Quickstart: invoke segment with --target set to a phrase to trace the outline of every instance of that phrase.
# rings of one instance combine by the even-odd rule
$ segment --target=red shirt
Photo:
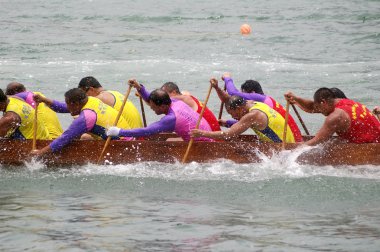
[[[363,105],[357,102],[347,99],[341,99],[335,106],[335,108],[341,109],[346,112],[349,116],[351,120],[349,129],[343,133],[337,133],[339,137],[347,140],[353,143],[380,143],[380,123],[374,115]]]
[[[303,141],[302,136],[300,130],[297,125],[293,118],[289,112],[288,119],[288,124],[293,134],[294,138],[296,142],[301,142]],[[280,104],[275,100],[271,97],[269,97],[272,101],[273,105],[273,109],[277,112],[285,119],[286,111],[281,104]]]
[[[211,110],[210,110],[206,107],[204,112],[203,117],[209,124],[213,132],[214,131],[220,131],[221,129],[218,121],[214,114],[213,114]],[[196,103],[198,107],[197,112],[199,114],[200,114],[203,107],[203,106],[199,101],[198,99],[192,96],[191,97]]]

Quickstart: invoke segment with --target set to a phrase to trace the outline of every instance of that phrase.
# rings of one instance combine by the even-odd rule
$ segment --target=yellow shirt
[[[260,140],[266,142],[283,142],[283,135],[285,123],[285,120],[278,112],[271,108],[266,104],[259,102],[255,102],[253,106],[248,110],[250,111],[254,110],[258,110],[266,114],[268,120],[268,124],[267,128],[263,130],[259,130],[252,128],[259,137]],[[288,124],[287,128],[286,143],[295,143],[295,138]]]
[[[22,100],[18,98],[14,97],[8,97],[9,103],[7,107],[5,112],[14,112],[20,117],[21,121],[20,125],[15,129],[8,134],[14,139],[33,139],[33,125],[35,114],[35,110],[29,104]],[[48,131],[45,126],[41,118],[37,116],[37,139],[46,140],[50,140],[51,138]]]
[[[132,128],[142,128],[143,126],[142,120],[140,114],[138,110],[130,100],[127,100],[127,101],[123,110],[122,115]],[[114,91],[107,91],[110,93],[115,97],[115,103],[113,107],[118,111],[120,111],[124,98],[124,94],[123,96],[120,92]]]
[[[55,139],[60,136],[63,132],[60,122],[56,113],[52,110],[44,103],[40,103],[38,106],[38,117],[41,118],[45,126],[49,132],[51,139]],[[34,94],[38,94],[44,97],[43,93],[37,92],[33,92]]]
[[[88,97],[88,102],[83,106],[82,111],[86,109],[91,110],[95,112],[97,117],[96,120],[95,125],[89,133],[96,138],[101,138],[106,139],[105,133],[106,129],[113,126],[118,114],[118,111],[110,106],[104,103],[100,99],[93,97]],[[125,129],[131,129],[131,128],[127,121],[121,116],[118,121],[117,127]]]

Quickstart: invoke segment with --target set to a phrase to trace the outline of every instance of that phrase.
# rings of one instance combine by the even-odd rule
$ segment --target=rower
[[[260,141],[269,142],[283,142],[283,138],[285,122],[284,118],[277,112],[264,103],[251,101],[251,100],[246,101],[243,97],[237,96],[230,96],[225,104],[226,110],[232,117],[238,121],[225,131],[208,132],[201,130],[192,130],[191,135],[193,137],[209,137],[215,139],[223,139],[228,140],[241,134],[250,128],[258,135]],[[288,125],[287,126],[286,143],[294,143],[295,141],[294,137]],[[214,81],[218,81],[215,78]]]
[[[364,105],[349,99],[336,98],[335,94],[328,88],[319,88],[314,95],[314,101],[312,101],[296,96],[292,93],[285,94],[286,99],[292,103],[297,103],[306,104],[306,108],[312,104],[313,112],[319,112],[326,116],[325,122],[314,138],[306,142],[307,145],[315,145],[330,139],[335,132],[340,139],[353,143],[380,143],[380,123],[372,113]]]
[[[56,113],[47,106],[47,105],[43,103],[38,105],[38,118],[40,118],[45,126],[49,132],[51,139],[54,139],[60,136],[63,132],[60,122]],[[36,94],[43,96],[43,94],[39,92],[33,92],[27,91],[24,85],[20,83],[16,82],[12,82],[7,85],[6,91],[6,95],[10,95],[18,97],[22,99],[35,109],[37,105],[33,99],[33,95]]]
[[[34,133],[34,129],[33,129],[35,114],[35,109],[23,100],[19,98],[10,96],[8,98],[0,88],[0,109],[3,113],[3,116],[0,120],[0,137],[8,137],[14,139],[19,139],[24,140],[29,139],[33,139]],[[36,139],[47,140],[51,139],[48,131],[43,123],[41,118],[37,117],[37,126]]]
[[[58,151],[75,139],[79,139],[82,134],[88,133],[97,139],[107,139],[106,128],[115,122],[118,114],[118,111],[104,103],[98,98],[87,96],[83,89],[75,88],[65,92],[65,103],[43,97],[36,95],[34,97],[37,102],[44,102],[56,112],[69,113],[73,116],[78,116],[64,133],[60,137],[56,139],[49,145],[39,150],[32,151],[32,154],[38,156],[48,153]],[[117,125],[118,127],[129,128],[128,124],[123,117],[120,117]]]
[[[85,91],[88,96],[92,96],[97,98],[101,100],[106,104],[114,108],[118,111],[121,109],[124,97],[120,92],[116,91],[105,90],[102,86],[98,81],[98,80],[91,76],[89,76],[81,79],[77,87]],[[141,117],[138,110],[130,100],[127,100],[122,115],[131,127],[132,128],[140,128],[143,126]]]
[[[118,127],[112,127],[107,131],[107,135],[112,136],[139,137],[153,135],[162,132],[175,132],[185,141],[190,141],[190,130],[195,128],[199,115],[186,104],[180,100],[172,99],[169,97],[168,93],[160,89],[156,89],[150,93],[141,85],[135,80],[129,80],[129,84],[136,88],[141,96],[149,105],[154,112],[158,115],[164,114],[165,116],[159,121],[151,124],[145,128],[128,130],[122,129]],[[206,120],[202,118],[199,127],[206,131],[211,131],[211,128]],[[205,138],[198,138],[194,141],[212,141],[211,139]]]
[[[287,92],[285,95],[285,99],[287,99],[291,104],[295,104],[303,110],[308,113],[322,113],[318,108],[317,104],[312,99],[308,99],[295,96],[292,92]],[[332,88],[330,88],[330,89],[334,95],[335,98],[347,99],[347,98],[344,92],[338,88],[334,87]]]
[[[183,101],[185,103],[189,106],[195,111],[199,114],[201,113],[203,106],[203,104],[195,97],[191,95],[186,95],[181,93],[179,89],[178,85],[172,82],[166,82],[160,89],[168,93],[171,98]],[[220,126],[218,121],[212,111],[210,110],[206,107],[203,116],[205,119],[209,124],[213,132],[214,131],[221,131]]]
[[[282,105],[273,98],[267,95],[265,95],[259,82],[252,80],[248,80],[244,82],[241,86],[241,92],[237,90],[231,77],[230,73],[226,73],[222,75],[222,80],[224,80],[227,92],[226,93],[216,85],[213,85],[222,101],[226,101],[231,94],[231,96],[235,95],[239,96],[246,100],[250,100],[252,101],[264,103],[277,112],[285,119],[286,112]],[[292,133],[296,142],[301,142],[303,141],[301,133],[297,125],[292,116],[288,113],[288,123]]]

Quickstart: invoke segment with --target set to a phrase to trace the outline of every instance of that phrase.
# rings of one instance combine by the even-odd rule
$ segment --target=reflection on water
[[[380,231],[379,202],[380,191],[377,180],[358,178],[314,176],[309,175],[302,177],[275,176],[270,179],[253,180],[249,182],[225,180],[198,180],[194,179],[184,180],[128,176],[124,171],[119,174],[107,175],[95,168],[93,175],[76,169],[61,171],[34,171],[4,172],[1,178],[0,208],[1,218],[0,236],[2,241],[0,248],[7,251],[38,248],[46,251],[60,249],[103,250],[160,250],[164,251],[203,250],[258,250],[262,249],[277,250],[311,250],[315,249],[327,251],[346,250],[356,250],[375,251],[379,246]],[[198,171],[210,170],[213,165],[207,165]],[[156,168],[154,164],[149,164],[145,169]],[[214,169],[220,171],[221,167]]]

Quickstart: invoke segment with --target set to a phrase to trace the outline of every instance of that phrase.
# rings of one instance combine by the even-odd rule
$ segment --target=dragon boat
[[[129,141],[115,140],[111,141],[101,160],[101,164],[123,164],[152,161],[170,163],[180,162],[186,151],[189,142],[177,141],[166,141],[173,134],[161,134],[142,140]],[[259,142],[255,135],[243,135],[228,141],[206,142],[194,142],[186,161],[204,163],[217,162],[221,160],[229,160],[238,163],[253,163],[262,162],[264,157],[270,158],[277,153],[283,151],[283,145],[279,143],[267,143]],[[301,152],[296,161],[301,164],[305,164],[322,166],[327,165],[338,166],[343,165],[347,166],[366,165],[380,165],[380,143],[359,144],[332,142],[312,148],[307,148]],[[41,160],[47,167],[55,167],[83,165],[90,163],[96,163],[106,141],[96,140],[76,140],[57,153],[46,154]],[[31,160],[30,153],[32,146],[32,140],[20,140],[0,139],[0,165],[5,166],[21,166]],[[293,151],[301,146],[299,144],[285,144],[286,151]],[[40,140],[37,143],[37,148],[42,148],[52,141]]]

